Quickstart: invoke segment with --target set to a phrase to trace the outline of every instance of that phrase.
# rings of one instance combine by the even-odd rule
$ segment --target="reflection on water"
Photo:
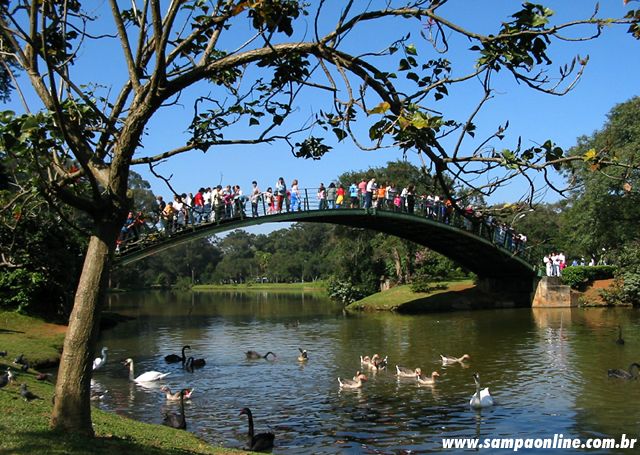
[[[276,453],[424,453],[441,448],[442,437],[552,437],[557,433],[566,437],[637,436],[640,413],[636,405],[640,392],[640,381],[623,381],[607,378],[607,368],[626,368],[631,362],[640,360],[638,314],[635,310],[555,310],[529,309],[461,312],[413,316],[386,314],[348,316],[324,298],[310,294],[235,293],[154,293],[112,295],[110,310],[136,317],[103,333],[100,343],[109,347],[110,357],[106,366],[94,374],[95,388],[108,391],[96,406],[146,422],[161,423],[163,411],[178,411],[178,402],[167,402],[159,386],[196,388],[192,398],[184,404],[189,429],[211,443],[240,448],[245,445],[247,422],[237,415],[243,406],[254,411],[256,430],[276,432]],[[339,390],[337,377],[351,378],[360,367],[359,357],[376,353],[389,357],[389,371],[367,372],[369,379],[361,390]],[[165,364],[163,357],[170,353],[178,354],[185,343],[192,347],[191,355],[207,359],[206,367],[190,373],[177,364]],[[467,405],[475,390],[472,374],[477,370],[497,404],[478,413]],[[150,370],[172,373],[160,383],[141,386],[128,380],[128,370],[120,362],[129,356],[135,360],[136,376]],[[424,386],[411,379],[394,377],[395,364],[440,373],[435,386]],[[441,366],[440,354],[458,356],[469,353],[468,369],[461,365]],[[247,350],[274,351],[278,357],[273,361],[245,359]],[[616,345],[617,325],[622,324],[626,346]],[[297,362],[298,348],[308,349],[309,362]]]

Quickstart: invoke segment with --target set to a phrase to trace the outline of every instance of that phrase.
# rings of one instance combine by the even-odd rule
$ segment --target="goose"
[[[94,371],[99,369],[103,367],[107,360],[107,353],[108,349],[107,347],[103,347],[101,351],[101,357],[98,357],[94,359],[92,368]]]
[[[265,354],[264,356],[255,351],[250,350],[246,352],[246,357],[248,360],[263,359],[267,359],[268,361],[268,357],[271,353],[271,356],[272,354],[274,359],[277,358],[276,354],[270,351]]]
[[[458,363],[462,363],[467,360],[470,360],[471,357],[467,354],[465,354],[461,357],[457,358],[455,357],[445,356],[441,354],[440,356],[442,361],[443,366],[444,365],[450,365]]]
[[[435,385],[435,378],[440,376],[438,372],[437,371],[433,371],[430,377],[425,377],[417,372],[415,375],[418,383],[424,385]]]
[[[187,360],[185,367],[188,371],[193,372],[194,369],[203,367],[207,364],[206,363],[205,359],[202,358],[198,359],[194,359],[191,355]]]
[[[184,397],[185,391],[181,390],[179,393],[180,407],[180,414],[173,413],[169,412],[164,413],[163,421],[163,425],[169,426],[177,429],[181,429],[186,430],[187,426],[184,411]]]
[[[377,353],[370,357],[368,356],[361,357],[361,365],[372,369],[376,368],[376,364],[380,361],[380,357]]]
[[[188,349],[190,350],[192,348],[188,345],[186,345],[182,347],[182,356],[178,356],[177,354],[170,354],[164,357],[164,360],[168,363],[174,363],[181,362],[184,364],[186,360],[185,354],[185,350]]]
[[[481,390],[480,382],[480,378],[478,373],[474,373],[473,378],[476,386],[476,390],[475,394],[471,397],[470,402],[470,406],[474,408],[480,408],[492,406],[494,403],[493,399],[490,394],[489,389],[487,388]]]
[[[608,369],[608,376],[614,378],[626,379],[628,380],[633,379],[637,379],[640,371],[640,364],[634,362],[629,366],[628,370],[618,369]]]
[[[371,365],[371,360],[370,356],[366,355],[364,356],[360,356],[360,360],[361,366],[368,366],[370,363]]]
[[[307,350],[304,350],[300,348],[298,348],[300,352],[300,356],[298,356],[297,360],[300,362],[305,362],[309,360]]]
[[[9,366],[7,369],[7,370],[8,381],[11,383],[15,381],[15,377]]]
[[[155,371],[149,371],[144,373],[140,375],[134,379],[134,363],[133,359],[129,358],[125,360],[124,365],[129,367],[129,378],[137,383],[142,383],[156,381],[161,379],[169,375],[171,373],[163,373]]]
[[[21,364],[20,370],[24,372],[27,372],[29,370],[30,366],[30,365],[26,359],[22,365]]]
[[[404,377],[413,378],[422,373],[421,368],[417,368],[413,370],[409,368],[396,365],[396,376],[400,377]]]
[[[340,389],[357,389],[362,387],[364,381],[367,381],[367,377],[359,371],[357,371],[356,374],[352,380],[338,378],[339,385]]]
[[[275,436],[273,433],[269,432],[254,434],[254,426],[252,413],[250,409],[245,407],[241,410],[239,415],[247,415],[248,419],[248,431],[247,436],[248,440],[248,449],[251,451],[265,451],[273,448]]]
[[[195,389],[189,389],[189,388],[173,393],[172,393],[170,388],[166,386],[162,386],[160,390],[165,393],[166,399],[170,401],[175,401],[180,400],[182,395],[186,399],[190,399],[192,394]]]
[[[385,370],[388,364],[388,356],[385,356],[385,358],[381,360],[377,360],[374,362],[373,363],[373,368],[376,370]]]
[[[43,399],[38,396],[32,393],[31,391],[27,390],[27,386],[24,382],[20,387],[20,392],[21,396],[26,400],[24,401],[30,401],[28,402],[38,399]]]
[[[620,345],[624,345],[625,343],[624,339],[622,337],[622,330],[620,325],[618,325],[618,337],[616,340],[616,344]]]
[[[13,363],[19,365],[25,363],[24,354],[20,354],[19,356],[14,359]]]

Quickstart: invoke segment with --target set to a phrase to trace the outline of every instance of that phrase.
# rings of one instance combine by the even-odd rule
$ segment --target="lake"
[[[483,438],[553,438],[556,433],[568,438],[638,436],[640,382],[607,378],[607,368],[625,368],[639,359],[638,311],[630,309],[510,309],[416,315],[378,314],[349,315],[325,297],[318,294],[258,292],[210,292],[190,293],[148,292],[111,295],[108,310],[135,318],[102,333],[99,347],[109,347],[107,366],[94,373],[95,390],[108,390],[98,407],[145,422],[161,423],[163,411],[178,411],[177,402],[167,402],[159,387],[167,384],[173,391],[185,387],[195,388],[192,399],[184,403],[189,430],[212,444],[244,448],[248,421],[238,413],[244,407],[252,408],[257,432],[271,431],[277,434],[274,453],[293,454],[425,453],[442,449],[442,437]],[[337,378],[351,378],[360,368],[360,355],[388,355],[390,368],[376,373],[364,369],[369,379],[360,390],[339,390]],[[179,353],[182,345],[191,345],[190,355],[206,359],[206,367],[190,372],[164,361],[165,354]],[[172,373],[161,382],[142,387],[128,380],[128,370],[120,362],[129,357],[135,361],[136,376],[150,370]],[[435,386],[422,386],[413,379],[396,379],[395,364],[440,373]],[[478,371],[483,387],[489,387],[496,404],[479,412],[470,408],[469,399],[475,391],[472,374]],[[463,365],[441,366],[440,354],[472,357]],[[245,359],[248,350],[277,353],[275,361]],[[618,323],[622,326],[626,345],[615,344]],[[309,361],[305,364],[298,363],[299,348],[308,349]]]

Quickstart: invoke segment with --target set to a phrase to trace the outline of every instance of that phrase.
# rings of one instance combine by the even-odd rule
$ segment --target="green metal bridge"
[[[451,216],[426,216],[419,211],[413,214],[388,210],[352,208],[320,209],[310,208],[308,204],[303,204],[304,210],[261,215],[256,217],[248,217],[243,210],[238,210],[236,215],[213,222],[189,225],[169,236],[157,235],[156,239],[147,238],[132,244],[125,244],[114,260],[114,266],[123,266],[168,249],[195,239],[209,237],[222,232],[268,223],[281,222],[306,222],[335,224],[381,232],[412,241],[444,255],[481,277],[502,282],[519,281],[531,281],[537,274],[528,257],[526,246],[515,239],[511,233],[477,220],[472,222],[454,212]]]

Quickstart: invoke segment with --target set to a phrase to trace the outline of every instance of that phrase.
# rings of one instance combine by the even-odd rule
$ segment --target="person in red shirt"
[[[201,223],[204,210],[204,199],[203,195],[204,191],[204,188],[200,188],[193,198],[192,200],[194,219],[194,223],[197,224]]]

